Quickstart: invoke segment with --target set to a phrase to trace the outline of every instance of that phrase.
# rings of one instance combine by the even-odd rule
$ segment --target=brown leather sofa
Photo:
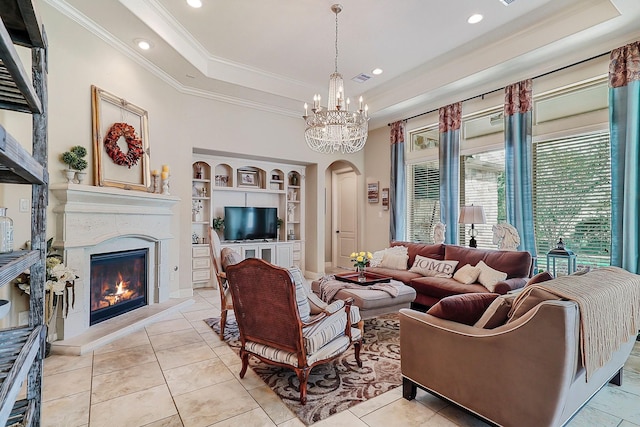
[[[481,283],[463,284],[452,278],[426,277],[408,270],[413,266],[416,255],[438,260],[458,260],[456,270],[467,264],[474,266],[480,261],[484,261],[489,267],[507,274],[507,279],[497,284],[494,293],[503,294],[515,289],[521,288],[525,285],[532,274],[533,265],[532,258],[529,252],[521,251],[507,251],[489,250],[442,244],[426,244],[397,241],[393,241],[390,246],[407,246],[409,257],[406,270],[397,270],[381,267],[367,267],[368,271],[389,276],[414,288],[417,294],[414,303],[428,308],[447,296],[465,293],[490,292]]]

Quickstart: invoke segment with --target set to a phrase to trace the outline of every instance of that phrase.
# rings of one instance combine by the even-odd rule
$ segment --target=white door
[[[333,174],[333,223],[334,227],[333,264],[339,267],[352,268],[353,264],[350,258],[350,254],[357,250],[358,235],[357,212],[357,178],[355,172],[350,170],[346,171],[338,171]]]

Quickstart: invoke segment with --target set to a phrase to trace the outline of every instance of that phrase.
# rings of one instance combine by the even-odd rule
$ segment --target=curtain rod
[[[531,78],[533,80],[538,79],[557,72],[562,71],[568,68],[579,65],[584,63],[601,57],[607,55],[611,54],[611,50],[594,56],[560,68],[555,70],[550,71]],[[500,88],[496,89],[462,100],[463,103],[477,98],[480,98],[498,91],[504,90],[505,86]],[[439,110],[439,107],[404,119],[398,120],[405,122],[412,119],[435,112]],[[392,125],[392,123],[388,123],[388,127]]]

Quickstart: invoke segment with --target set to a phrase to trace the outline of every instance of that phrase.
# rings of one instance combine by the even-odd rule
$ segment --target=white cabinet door
[[[276,257],[277,265],[286,268],[293,266],[293,245],[289,244],[279,243],[276,250],[277,252]]]

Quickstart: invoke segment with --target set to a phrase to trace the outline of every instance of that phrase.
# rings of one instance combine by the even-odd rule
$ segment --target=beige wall
[[[151,167],[157,169],[164,163],[171,166],[171,193],[182,200],[174,210],[172,232],[175,238],[171,246],[172,268],[179,268],[170,281],[172,296],[187,296],[193,294],[190,273],[190,256],[180,256],[191,252],[191,164],[193,147],[232,152],[237,156],[263,156],[281,161],[294,160],[309,164],[305,181],[307,206],[305,262],[308,270],[314,273],[324,271],[324,221],[319,221],[318,208],[324,205],[324,196],[325,170],[341,156],[320,154],[310,151],[303,140],[304,122],[301,118],[288,117],[182,93],[120,51],[42,2],[39,8],[49,41],[49,160],[50,184],[67,182],[61,172],[64,166],[58,159],[59,155],[74,145],[84,145],[89,151],[88,159],[93,158],[90,85],[95,85],[148,111]],[[30,197],[30,188],[3,184],[0,188],[0,200],[16,223],[15,241],[18,246],[30,238],[29,226],[30,214],[18,214],[19,197]],[[0,111],[0,121],[12,134],[30,148],[30,119],[29,115]],[[0,298],[13,299],[15,308],[4,323],[17,324],[17,313],[27,309],[29,301],[10,286],[0,289]],[[48,237],[54,236],[53,210],[57,202],[50,195],[47,230]],[[364,154],[360,153],[349,157],[359,168],[363,168]],[[91,160],[88,172],[92,177],[93,169]]]

